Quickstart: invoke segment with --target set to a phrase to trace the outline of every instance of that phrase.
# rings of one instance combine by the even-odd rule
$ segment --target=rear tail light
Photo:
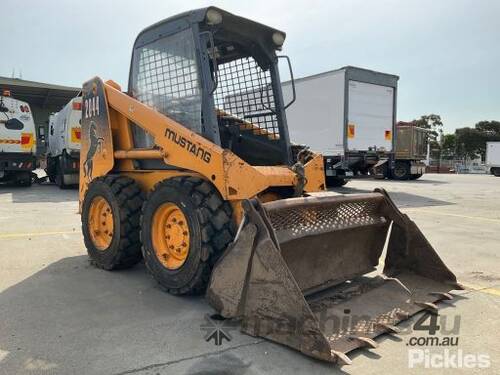
[[[31,142],[31,135],[29,134],[22,134],[21,137],[21,145],[29,145]]]
[[[29,136],[22,136],[21,139],[21,143],[22,145],[29,144],[30,138]]]
[[[72,106],[73,110],[80,110],[81,112],[82,107],[82,103],[80,102],[73,102]]]
[[[78,128],[75,127],[71,129],[71,141],[75,143],[79,143],[81,140],[81,128],[78,127]]]

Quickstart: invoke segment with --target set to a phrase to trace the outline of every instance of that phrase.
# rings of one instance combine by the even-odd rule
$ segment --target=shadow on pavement
[[[53,184],[49,183],[45,183],[43,184],[35,184],[30,187],[23,187],[12,185],[0,185],[0,196],[4,194],[11,194],[13,203],[51,202],[55,203],[60,202],[70,202],[78,200],[78,188],[66,189],[64,190]]]
[[[174,297],[159,290],[146,272],[144,265],[140,264],[129,270],[109,272],[91,266],[86,255],[65,258],[52,264],[0,293],[0,369],[0,373],[15,374],[45,371],[65,374],[74,373],[108,374],[148,365],[155,362],[158,356],[167,361],[177,356],[176,348],[184,353],[190,354],[188,348],[200,346],[198,350],[215,347],[205,342],[199,326],[204,314],[212,312],[202,297]]]
[[[388,191],[389,195],[394,201],[398,207],[402,208],[407,207],[416,207],[437,206],[452,205],[456,203],[441,200],[404,192],[392,192]],[[330,189],[332,191],[343,194],[351,194],[370,193],[374,191],[371,189],[366,189],[354,188],[347,186],[345,186],[340,188]]]

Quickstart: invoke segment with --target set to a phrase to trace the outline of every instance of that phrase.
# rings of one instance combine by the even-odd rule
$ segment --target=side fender
[[[95,77],[83,84],[82,95],[81,149],[80,154],[80,176],[79,193],[80,209],[89,183],[94,179],[100,176],[106,175],[113,167],[114,163],[112,134],[111,130],[107,98],[105,93],[103,81],[99,77]]]

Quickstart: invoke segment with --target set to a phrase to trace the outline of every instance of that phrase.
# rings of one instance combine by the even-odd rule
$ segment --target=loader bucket
[[[397,324],[422,310],[437,311],[436,301],[452,298],[448,291],[461,288],[454,275],[445,265],[415,224],[398,210],[385,191],[377,189],[373,193],[347,196],[323,196],[285,199],[262,204],[257,200],[243,201],[245,215],[235,240],[219,260],[214,269],[207,293],[208,302],[224,317],[241,319],[242,331],[253,336],[261,336],[296,349],[312,357],[342,364],[351,363],[347,353],[357,348],[376,346],[375,337],[383,333],[394,333],[398,331]],[[375,271],[385,246],[387,252],[383,273],[377,275]]]

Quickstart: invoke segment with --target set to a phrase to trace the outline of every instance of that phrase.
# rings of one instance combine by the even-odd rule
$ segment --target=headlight
[[[282,46],[285,40],[285,36],[283,33],[279,32],[274,32],[272,36],[272,39],[275,45],[280,46]]]
[[[221,23],[222,21],[222,14],[216,10],[214,9],[209,9],[206,14],[206,21],[208,25],[216,25]]]

